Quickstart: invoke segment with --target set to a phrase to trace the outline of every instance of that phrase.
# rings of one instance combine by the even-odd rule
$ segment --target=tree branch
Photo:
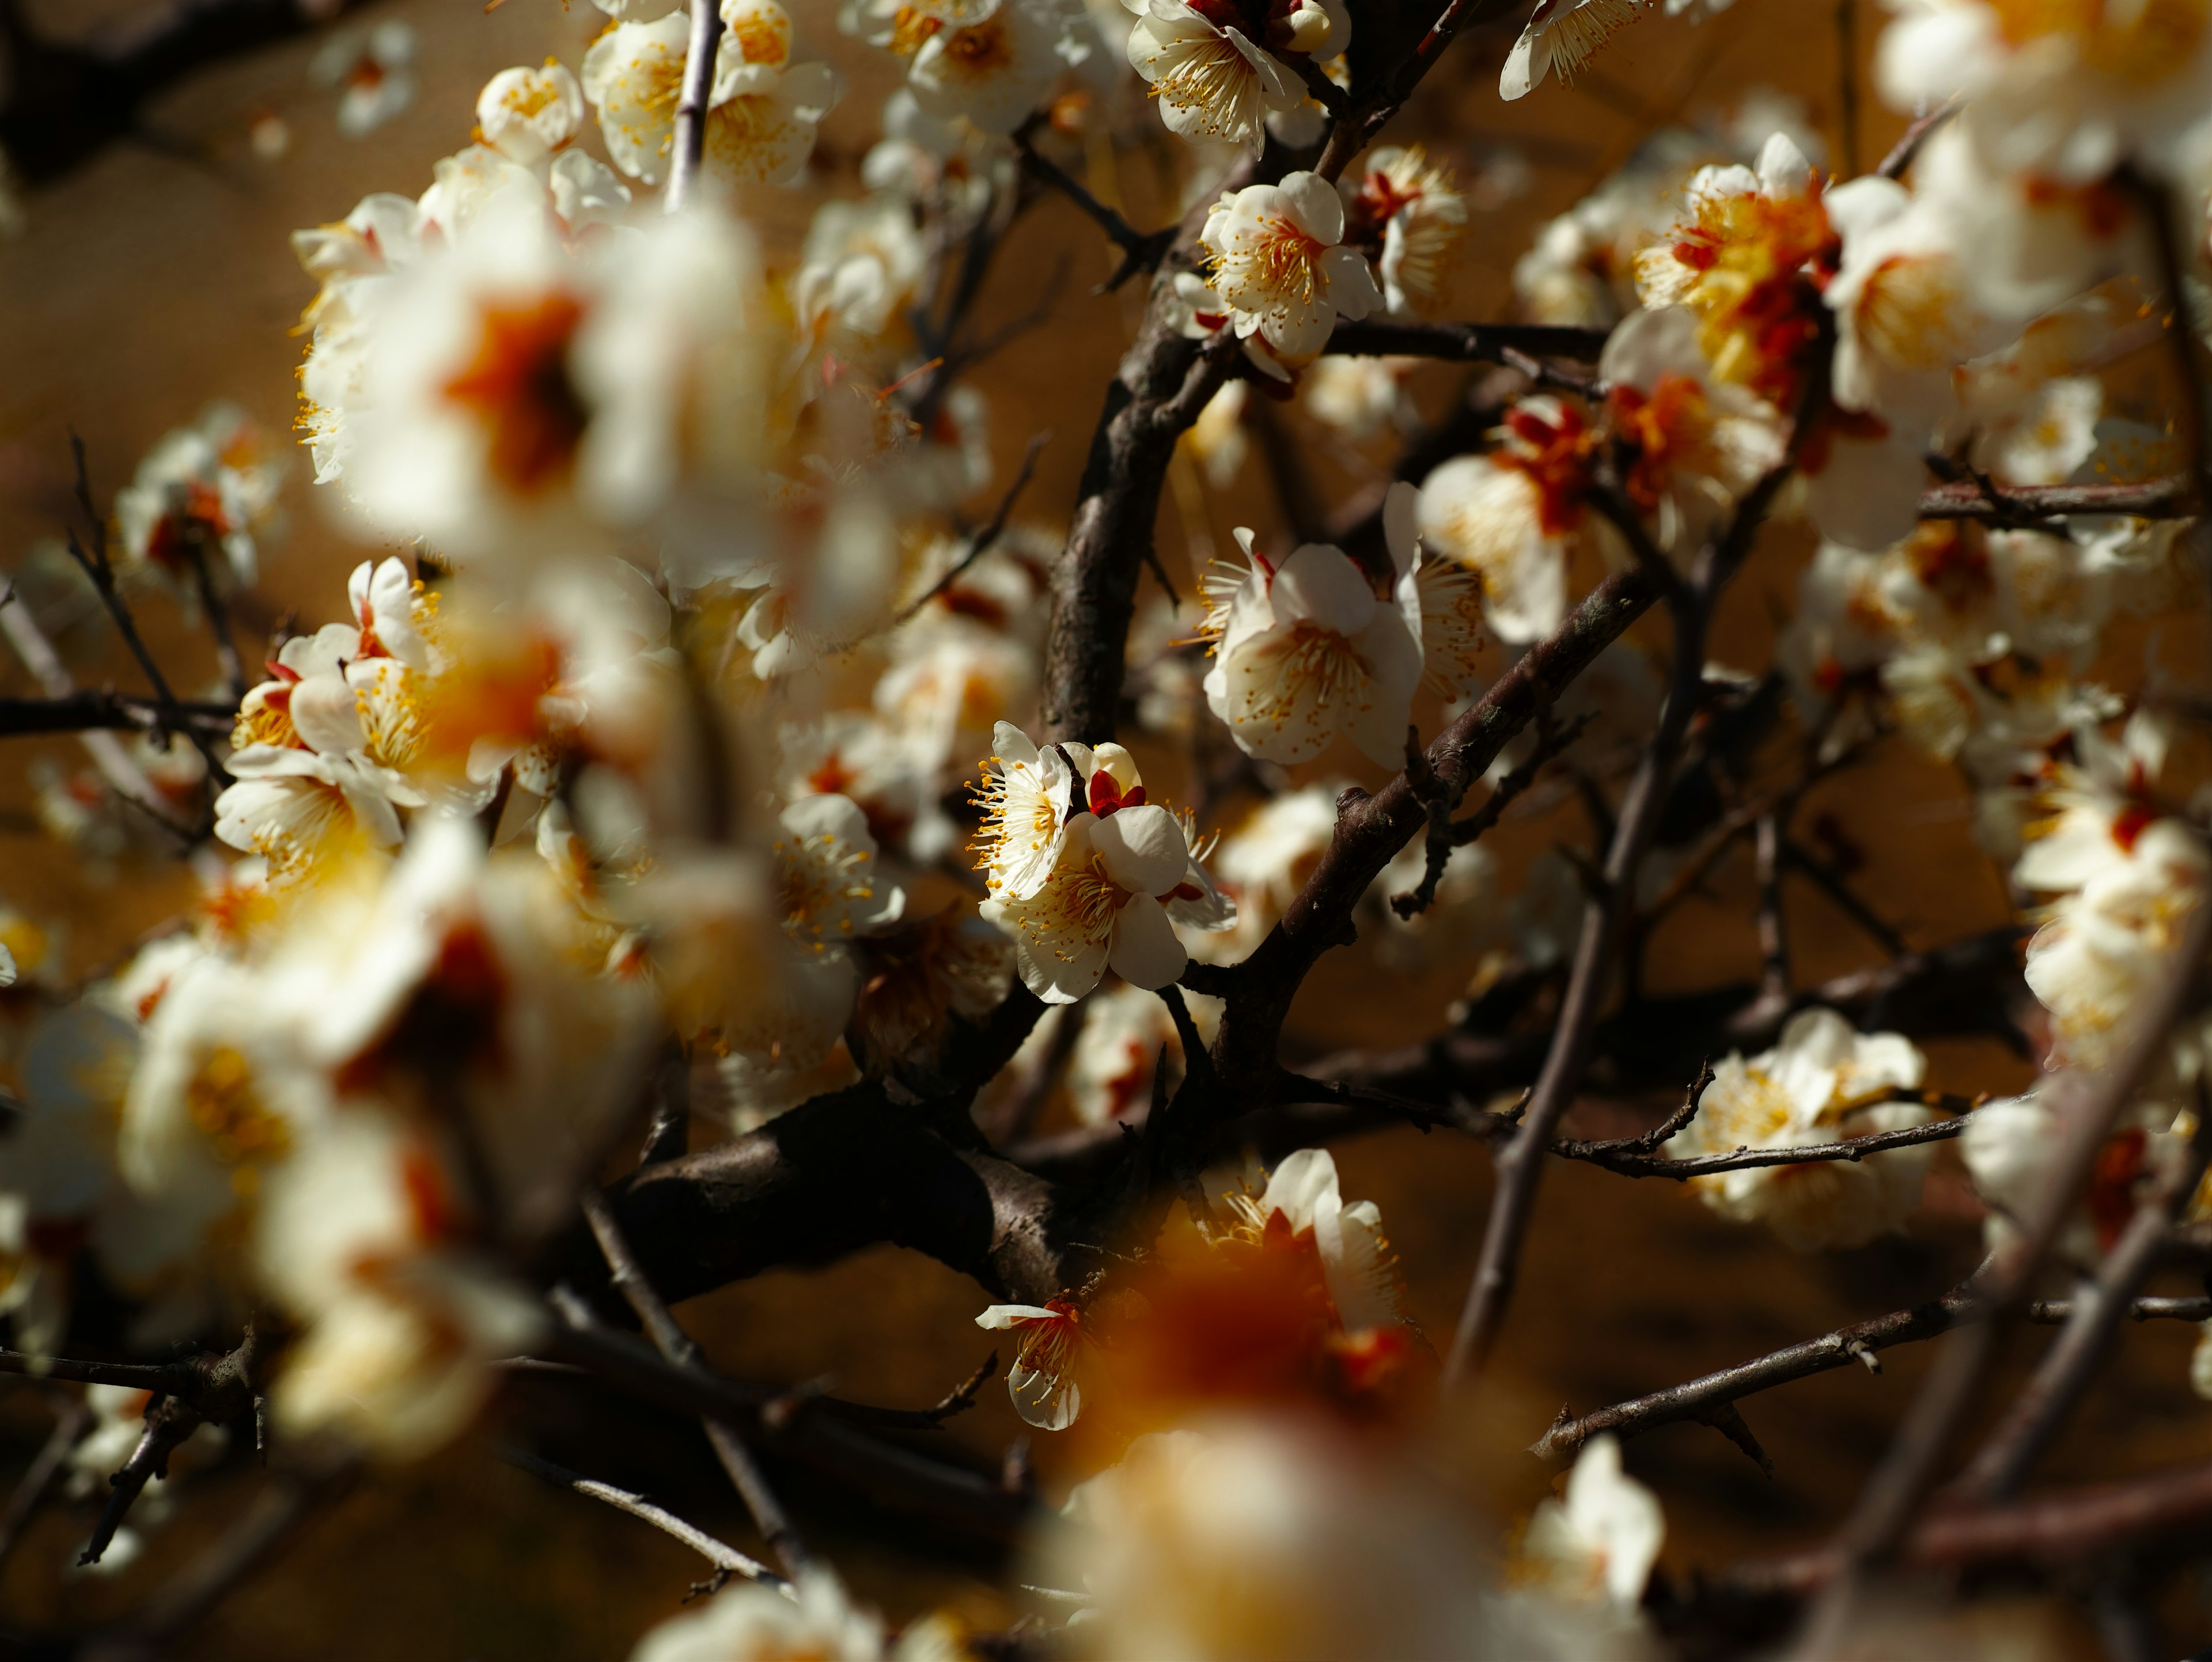
[[[554,1485],[602,1502],[644,1521],[690,1547],[724,1574],[732,1574],[787,1591],[791,1584],[764,1565],[636,1494],[580,1475],[519,1449],[499,1449],[500,1458]]]
[[[718,0],[690,0],[690,24],[679,99],[673,119],[671,163],[665,203],[666,210],[673,214],[686,205],[701,169],[717,58],[724,24]]]
[[[1535,359],[1559,357],[1594,363],[1602,350],[1609,332],[1601,328],[1564,326],[1408,321],[1379,316],[1358,320],[1340,319],[1323,351],[1328,355],[1419,356],[1455,362],[1504,364],[1507,352],[1516,352]]]

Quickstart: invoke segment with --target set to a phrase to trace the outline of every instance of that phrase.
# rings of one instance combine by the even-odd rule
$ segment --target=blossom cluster
[[[1139,1178],[1082,1194],[1111,1245],[1059,1240],[1093,1262],[1063,1288],[1012,1276],[976,1324],[1006,1336],[1012,1408],[1029,1426],[1119,1457],[1076,1488],[1028,1549],[1105,1653],[1638,1656],[1663,1537],[1659,1505],[1606,1437],[1484,1568],[1481,1522],[1402,1455],[1437,1359],[1416,1323],[1379,1209],[1346,1199],[1334,1156],[1296,1148],[1273,1162],[1200,1160],[1163,1129],[1172,1076],[1243,1016],[1194,992],[1272,933],[1309,892],[1356,797],[1405,768],[1421,723],[1470,709],[1500,670],[1552,639],[1607,569],[1706,601],[1746,552],[1744,514],[1794,522],[1815,543],[1764,679],[1698,659],[1674,676],[1701,699],[1668,811],[1712,788],[1729,719],[1793,715],[1810,766],[1898,738],[1956,769],[2021,920],[2038,1087],[1975,1105],[1959,1141],[1993,1245],[2011,1239],[2048,1178],[2057,1079],[2125,1056],[2212,886],[2212,846],[2171,710],[2155,683],[2132,700],[2106,685],[2124,622],[2177,609],[2195,577],[2199,527],[2034,493],[2185,472],[2165,429],[2106,374],[2143,348],[2195,329],[2192,296],[2163,292],[2154,215],[2212,186],[2212,36],[2201,9],[1899,0],[1876,80],[1899,110],[1948,111],[1906,166],[1838,180],[1794,111],[1765,103],[1723,129],[1671,129],[1553,222],[1513,272],[1523,321],[1569,328],[1588,350],[1492,386],[1360,514],[1234,536],[1238,557],[1146,600],[1126,643],[1126,745],[1050,715],[1044,650],[1069,560],[1060,528],[995,508],[989,409],[962,371],[984,350],[963,313],[1041,144],[1081,134],[1111,158],[1090,107],[1140,95],[1189,165],[1190,244],[1160,269],[1146,349],[1164,341],[1212,394],[1170,467],[1194,549],[1271,410],[1301,400],[1358,461],[1360,447],[1421,419],[1410,362],[1331,353],[1451,311],[1478,186],[1441,147],[1389,146],[1341,166],[1355,12],[1339,0],[844,0],[834,25],[887,85],[859,193],[830,198],[781,243],[740,208],[816,169],[823,125],[848,94],[805,9],[719,0],[699,177],[681,202],[673,184],[692,9],[674,0],[595,0],[606,21],[574,67],[502,70],[481,88],[467,146],[293,238],[313,283],[299,426],[325,497],[374,555],[238,681],[227,734],[163,694],[142,734],[86,738],[105,784],[50,781],[38,806],[82,849],[197,843],[201,893],[187,916],[62,996],[57,953],[24,918],[0,918],[19,1104],[0,1128],[0,1302],[19,1348],[62,1349],[88,1277],[128,1306],[142,1350],[236,1333],[275,1336],[272,1435],[392,1460],[445,1446],[556,1320],[534,1269],[605,1176],[655,1068],[695,1089],[706,1135],[757,1134],[787,1110],[857,1087],[978,1160],[1048,1111],[1141,1152]],[[1861,1032],[1841,1010],[1764,993],[1741,1050],[1638,1159],[1685,1177],[1704,1206],[1803,1252],[1859,1246],[1910,1224],[1934,1160],[1940,1067],[1883,1011]],[[1635,883],[1607,882],[1559,851],[1413,841],[1344,910],[1364,966],[1462,988],[1455,1021],[1501,989],[1516,1044],[1548,1018],[1594,907],[1650,919],[1711,867],[1663,846]],[[283,472],[264,436],[228,404],[161,441],[112,502],[116,572],[226,628],[282,528]],[[964,1653],[958,1623],[932,1617],[890,1636],[826,1569],[723,1592],[647,1635],[640,1660],[801,1654],[933,1662]],[[2158,1048],[2061,1243],[2068,1269],[2087,1266],[2189,1154],[2212,1042],[2192,1009]],[[1553,752],[1589,729],[1585,752],[1644,743],[1660,680],[1641,640],[1624,639],[1496,753],[1498,808]],[[1541,0],[1505,63],[1508,100],[1566,81],[1646,0]],[[341,122],[363,132],[404,106],[411,47],[391,33],[343,40]],[[947,1081],[979,1032],[1046,1008],[1000,1081]],[[146,1401],[99,1397],[77,1464],[113,1462]],[[71,690],[62,657],[21,613],[0,622],[50,693]],[[1607,760],[1576,776],[1603,821]]]

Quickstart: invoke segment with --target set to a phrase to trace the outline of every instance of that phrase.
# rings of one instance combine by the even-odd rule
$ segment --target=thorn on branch
[[[1717,1430],[1755,1463],[1770,1481],[1777,1476],[1774,1464],[1733,1401],[1723,1401],[1700,1409],[1692,1417]]]

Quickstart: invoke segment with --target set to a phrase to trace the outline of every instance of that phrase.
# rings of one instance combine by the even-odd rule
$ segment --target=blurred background
[[[139,127],[54,178],[12,188],[0,272],[0,559],[42,610],[82,682],[143,691],[126,655],[88,613],[71,624],[70,579],[51,543],[70,514],[70,434],[81,435],[103,505],[160,435],[226,399],[281,438],[295,417],[299,310],[313,294],[287,234],[340,217],[370,191],[421,192],[434,161],[468,143],[477,90],[497,70],[555,58],[574,67],[605,18],[583,0],[379,0],[319,30],[204,66],[147,104]],[[223,1658],[607,1658],[682,1603],[700,1562],[653,1531],[501,1464],[495,1447],[515,1442],[655,1498],[742,1547],[750,1530],[696,1427],[565,1379],[514,1385],[478,1434],[419,1467],[374,1472],[204,1623],[178,1653]],[[1675,1186],[1561,1163],[1549,1172],[1501,1360],[1471,1410],[1446,1429],[1468,1486],[1507,1525],[1549,1489],[1553,1474],[1521,1452],[1566,1403],[1580,1413],[1942,1292],[1977,1259],[1980,1213],[1947,1144],[1908,1235],[1861,1250],[1803,1257],[1715,1217]],[[1623,32],[1579,82],[1502,106],[1495,76],[1508,35],[1462,41],[1391,135],[1420,138],[1470,185],[1477,210],[1446,318],[1511,316],[1511,269],[1537,228],[1585,194],[1662,124],[1758,120],[1780,94],[1840,175],[1869,168],[1903,125],[1864,91],[1878,6],[1744,0],[1701,23],[1655,15]],[[1627,1464],[1665,1502],[1669,1574],[1819,1540],[1855,1495],[1928,1361],[1924,1345],[1750,1399],[1745,1413],[1775,1462],[1771,1478],[1712,1429],[1672,1425],[1633,1441]],[[902,1406],[933,1402],[983,1360],[980,1289],[927,1259],[884,1247],[821,1271],[768,1274],[679,1309],[716,1367],[757,1381],[832,1380],[841,1396]],[[1034,431],[1052,429],[1019,517],[1055,530],[1064,522],[1103,390],[1142,305],[1139,292],[1094,295],[1114,252],[1068,203],[1048,196],[1026,210],[990,276],[982,314],[1043,318],[981,367],[999,491]],[[26,979],[65,988],[102,971],[196,892],[191,872],[149,843],[89,858],[52,833],[84,754],[72,740],[12,740],[0,766],[0,898]],[[1967,791],[1951,772],[1891,744],[1876,762],[1814,792],[1804,813],[1866,856],[1853,881],[1916,947],[1932,946],[2007,920],[2002,876],[1972,842]],[[1346,1196],[1378,1201],[1425,1330],[1448,1336],[1476,1252],[1489,1181],[1487,1155],[1471,1140],[1401,1129],[1339,1148]],[[778,1473],[812,1543],[894,1622],[946,1603],[987,1629],[1018,1616],[1001,1554]],[[50,1509],[0,1577],[0,1616],[11,1624],[82,1623],[128,1606],[207,1542],[255,1489],[250,1467],[207,1478],[177,1528],[152,1530],[136,1559],[96,1574],[64,1570],[94,1503]],[[2212,1452],[2212,1420],[2185,1382],[2192,1328],[2134,1326],[2045,1474],[2101,1477]],[[774,262],[789,264],[820,201],[855,196],[893,61],[838,34],[832,0],[790,0],[803,57],[835,63],[850,84],[800,187],[741,198]],[[1438,1031],[1475,965],[1447,950],[1418,972],[1325,961],[1291,1019],[1298,1056],[1419,1040]],[[288,615],[310,629],[340,614],[347,571],[372,555],[320,502],[299,451],[282,490],[285,527],[237,613],[247,654]],[[1148,228],[1179,210],[1173,150],[1131,88],[1067,113],[1092,188]],[[1669,920],[1651,955],[1656,991],[1758,977],[1748,855],[1739,850]],[[1190,469],[1163,510],[1159,545],[1180,589],[1238,524],[1281,537],[1286,516],[1265,467],[1251,461],[1220,485]],[[1715,657],[1762,672],[1810,539],[1775,528],[1729,599]],[[1352,447],[1289,405],[1267,412],[1301,447],[1325,510],[1389,472],[1391,441]],[[1800,983],[1876,961],[1838,912],[1802,887],[1788,901]],[[48,38],[109,36],[167,11],[167,0],[23,0],[21,17]],[[1960,1093],[2017,1089],[2031,1067],[1992,1041],[1932,1044],[1929,1085]],[[214,686],[213,652],[168,597],[144,596],[141,624],[182,691]],[[1507,823],[1492,839],[1506,874],[1584,825],[1571,803]],[[996,1383],[944,1434],[994,1460],[1024,1430]],[[27,1464],[49,1422],[23,1389],[0,1389],[0,1480]],[[356,91],[374,79],[386,119],[359,137],[340,131],[341,84],[316,65],[340,30]],[[1046,1434],[1032,1455],[1051,1495],[1111,1454]],[[1569,1130],[1614,1135],[1655,1122],[1667,1100],[1583,1105]],[[2057,1653],[2095,1653],[2072,1608],[2056,1600],[2020,1612]],[[1414,405],[1432,415],[1462,393],[1468,371],[1430,364],[1407,382]],[[2212,1636],[2212,1590],[2180,1587],[2166,1616],[2192,1647]],[[2141,674],[2142,636],[2118,627],[2100,677],[2124,692]],[[0,694],[37,691],[23,666],[0,652]]]

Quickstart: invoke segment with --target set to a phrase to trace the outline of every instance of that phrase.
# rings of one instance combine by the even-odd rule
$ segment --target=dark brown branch
[[[2212,1460],[2105,1483],[2056,1490],[2004,1507],[1937,1512],[1917,1525],[1901,1547],[1900,1558],[1912,1566],[1948,1568],[2013,1562],[2057,1570],[2097,1560],[2133,1543],[2152,1541],[2166,1545],[2200,1540],[2212,1515]],[[1738,1567],[1717,1579],[1720,1590],[1736,1594],[1807,1594],[1829,1583],[1842,1566],[1833,1549],[1820,1550]]]
[[[1679,1180],[1734,1171],[1838,1160],[1856,1162],[1876,1154],[1954,1138],[1965,1130],[1970,1117],[1963,1114],[1954,1118],[1803,1147],[1753,1149],[1740,1148],[1730,1153],[1672,1159],[1659,1155],[1625,1150],[1613,1142],[1553,1140],[1549,1151],[1559,1156],[1600,1166],[1620,1175],[1662,1177]]]
[[[1570,1458],[1590,1438],[1604,1432],[1626,1439],[1660,1425],[1696,1420],[1712,1408],[1823,1372],[1852,1365],[1861,1354],[1923,1340],[1985,1317],[1988,1308],[1970,1281],[1935,1300],[1857,1323],[1731,1367],[1575,1419],[1565,1411],[1530,1450],[1541,1458],[1556,1461]]]
[[[1380,870],[1425,825],[1425,809],[1402,772],[1372,797],[1355,789],[1339,800],[1336,834],[1310,878],[1259,947],[1225,979],[1228,1004],[1214,1049],[1218,1069],[1230,1080],[1264,1077],[1273,1068],[1275,1047],[1291,995],[1323,951],[1346,940],[1352,912]],[[1656,594],[1648,573],[1634,568],[1607,577],[1548,638],[1535,644],[1431,744],[1426,764],[1454,801],[1487,770],[1499,752],[1655,601]]]
[[[2199,1324],[2212,1318],[2212,1297],[2140,1297],[2130,1301],[2122,1312],[2125,1318],[2138,1323],[2158,1319],[2172,1319]],[[2025,1307],[2024,1318],[2033,1324],[2063,1325],[2070,1319],[2076,1306],[2071,1300],[2033,1300]]]
[[[1700,583],[1700,594],[1674,604],[1675,667],[1659,721],[1627,793],[1601,873],[1602,889],[1588,898],[1559,1021],[1522,1126],[1497,1157],[1495,1182],[1480,1256],[1445,1366],[1447,1389],[1481,1367],[1494,1343],[1516,1278],[1519,1257],[1549,1143],[1587,1068],[1600,1012],[1609,994],[1621,941],[1632,913],[1637,874],[1659,822],[1689,721],[1702,696],[1702,667],[1711,590]],[[1659,580],[1644,566],[1637,567],[1656,587]]]
[[[155,1388],[144,1412],[144,1432],[121,1469],[112,1476],[109,1495],[90,1538],[77,1562],[83,1566],[99,1562],[130,1509],[149,1481],[166,1476],[169,1456],[204,1424],[238,1422],[257,1414],[259,1397],[258,1371],[264,1360],[254,1331],[249,1329],[239,1346],[228,1354],[204,1355],[171,1365],[178,1391]],[[60,1371],[67,1365],[56,1361],[46,1371],[48,1377],[70,1377]],[[112,1379],[89,1383],[121,1383]]]
[[[878,1439],[828,1414],[800,1413],[781,1428],[769,1423],[763,1410],[777,1397],[698,1367],[669,1362],[641,1340],[609,1330],[573,1306],[551,1341],[556,1360],[580,1366],[623,1390],[687,1415],[719,1417],[756,1426],[764,1443],[882,1501],[1000,1538],[1010,1537],[1029,1519],[1031,1498],[1006,1490],[991,1478]]]
[[[1433,23],[1424,32],[1392,74],[1361,93],[1335,119],[1316,169],[1332,182],[1400,109],[1460,31],[1488,15],[1504,10],[1503,0],[1448,0]]]
[[[2178,434],[2185,448],[2194,504],[2200,511],[2212,508],[2212,419],[2208,419],[2197,326],[2192,322],[2190,289],[2191,249],[2202,237],[2181,222],[2182,204],[2168,186],[2130,165],[2122,167],[2118,180],[2135,198],[2142,212],[2148,219],[2157,256],[2160,283],[2169,313],[2166,324],[2179,405]]]
[[[107,1385],[178,1397],[216,1423],[225,1422],[249,1411],[256,1388],[254,1370],[258,1364],[258,1348],[251,1334],[230,1353],[210,1353],[163,1364],[125,1364],[36,1355],[0,1349],[0,1374],[14,1374],[65,1383]]]
[[[297,1540],[301,1522],[314,1507],[337,1501],[349,1490],[360,1474],[359,1464],[349,1461],[318,1472],[284,1471],[273,1474],[240,1519],[205,1553],[121,1623],[116,1636],[143,1644],[168,1640],[203,1619],[238,1586]]]
[[[1423,878],[1413,890],[1390,898],[1392,909],[1401,918],[1410,918],[1431,906],[1454,849],[1473,843],[1496,824],[1510,804],[1533,784],[1543,768],[1571,745],[1595,717],[1595,712],[1585,712],[1563,728],[1553,726],[1547,712],[1539,712],[1539,740],[1529,756],[1501,780],[1479,810],[1462,820],[1450,820],[1451,803],[1432,788],[1424,801],[1429,820]],[[1423,780],[1431,779],[1423,764],[1422,778],[1413,777],[1415,734],[1409,728],[1407,776],[1417,789],[1424,788]]]
[[[1097,744],[1114,737],[1124,674],[1124,657],[1139,571],[1156,559],[1152,541],[1160,496],[1176,441],[1228,375],[1227,346],[1206,348],[1183,336],[1168,321],[1174,277],[1199,263],[1195,247],[1180,241],[1154,275],[1146,320],[1109,388],[1079,485],[1067,543],[1054,579],[1053,606],[1044,656],[1044,717],[1051,738]]]
[[[672,214],[685,205],[702,167],[711,95],[724,23],[718,0],[690,0],[690,18],[684,76],[673,121],[671,161],[665,206]]]
[[[172,718],[180,718],[185,726],[207,735],[227,736],[235,721],[235,707],[205,701],[180,701],[167,709],[153,700],[112,691],[81,691],[61,697],[45,698],[0,698],[0,738],[104,730],[147,732],[161,732]]]
[[[1993,490],[1971,478],[1940,484],[1922,494],[1918,515],[1924,520],[1966,520],[2021,528],[2048,529],[2053,521],[2069,515],[2129,515],[2143,518],[2173,518],[2191,513],[2188,480],[2166,477],[2137,483],[2048,486],[2005,486]]]
[[[994,1348],[973,1373],[933,1406],[921,1409],[905,1409],[856,1403],[824,1396],[790,1397],[770,1404],[766,1411],[773,1418],[814,1405],[852,1423],[884,1429],[920,1431],[941,1429],[947,1422],[974,1408],[982,1386],[997,1374],[999,1353]]]
[[[1179,235],[1179,227],[1171,226],[1150,233],[1137,232],[1117,211],[1101,202],[1075,178],[1034,148],[1029,127],[1013,135],[1024,167],[1042,182],[1060,192],[1097,223],[1124,255],[1115,272],[1093,292],[1103,293],[1116,290],[1138,271],[1155,271]]]
[[[190,555],[195,575],[196,586],[217,657],[219,669],[234,699],[243,699],[250,687],[234,637],[228,607],[216,583],[205,537],[195,537],[191,545]]]
[[[1362,320],[1340,320],[1323,350],[1330,355],[1417,356],[1456,362],[1504,364],[1510,351],[1538,360],[1556,357],[1595,363],[1608,338],[1607,330],[1566,326],[1424,322],[1372,317]]]

